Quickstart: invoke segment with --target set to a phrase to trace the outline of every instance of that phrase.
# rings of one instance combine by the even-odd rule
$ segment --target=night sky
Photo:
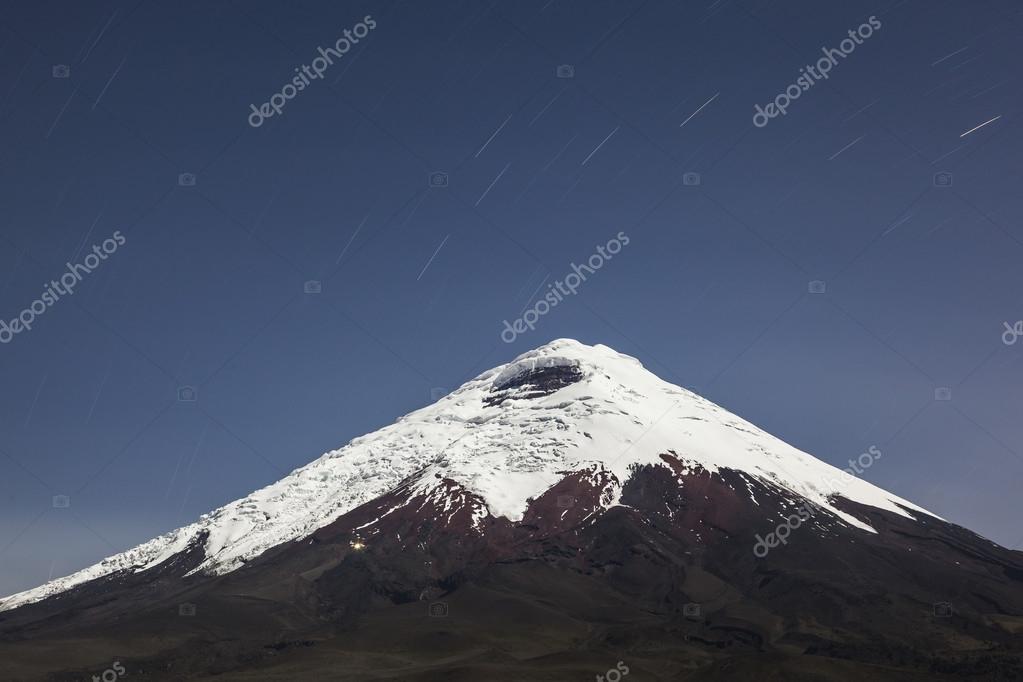
[[[1023,382],[1023,219],[1021,105],[1023,8],[1013,0],[822,2],[808,0],[332,2],[174,1],[84,2],[34,0],[0,4],[0,523],[0,595],[29,588],[173,529],[429,402],[488,368],[560,336],[608,345],[839,468],[872,446],[884,453],[863,477],[1010,548],[1023,544],[1023,421],[1019,417]],[[630,242],[509,344],[501,338],[504,328],[621,232]],[[752,117],[873,17],[879,26],[765,125]],[[74,293],[56,290],[71,263]],[[337,52],[325,66],[319,47]]]

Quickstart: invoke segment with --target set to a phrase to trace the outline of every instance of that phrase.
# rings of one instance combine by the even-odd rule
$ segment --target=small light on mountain
[[[362,551],[365,547],[365,543],[359,539],[355,539],[350,542],[350,546],[353,550],[358,551]]]

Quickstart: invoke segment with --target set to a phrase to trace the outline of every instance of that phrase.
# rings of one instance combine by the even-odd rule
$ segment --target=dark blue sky
[[[885,454],[864,477],[1012,548],[1023,543],[1021,387],[1023,344],[1003,344],[1004,323],[1023,319],[1020,93],[1023,14],[1013,0],[814,2],[807,0],[392,2],[23,2],[0,6],[0,318],[10,321],[117,230],[126,241],[0,350],[0,594],[60,576],[184,523],[426,403],[435,387],[451,389],[481,371],[559,336],[609,345],[839,467],[873,445]],[[630,244],[511,345],[501,341],[502,321],[518,318],[544,290],[622,230]],[[872,15],[883,26],[762,129],[751,116]],[[368,14],[377,26],[257,129],[247,116]],[[197,386],[197,401],[178,401],[181,386]],[[430,187],[433,172],[446,173],[447,186]],[[70,507],[54,508],[53,495],[70,495]],[[308,280],[321,281],[322,293],[303,293]],[[573,66],[574,78],[556,77],[561,64]],[[951,400],[934,400],[940,387],[951,387]]]

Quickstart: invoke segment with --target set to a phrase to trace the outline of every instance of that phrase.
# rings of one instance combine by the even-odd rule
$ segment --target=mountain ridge
[[[869,525],[830,503],[833,493],[907,516],[912,513],[935,514],[859,479],[846,476],[841,490],[827,489],[843,472],[791,446],[694,393],[655,377],[636,359],[602,345],[588,346],[572,339],[557,339],[482,373],[433,404],[407,414],[393,424],[355,439],[299,468],[278,481],[200,517],[196,521],[72,574],[0,600],[0,612],[38,601],[88,581],[124,571],[145,571],[184,551],[204,536],[204,559],[192,572],[226,574],[271,548],[308,535],[361,504],[387,492],[420,469],[447,476],[479,495],[492,515],[520,521],[529,500],[556,484],[564,473],[597,464],[606,467],[618,483],[608,507],[614,505],[631,466],[656,463],[662,453],[684,451],[680,459],[711,471],[724,467],[748,473],[829,510],[849,524],[871,533]]]

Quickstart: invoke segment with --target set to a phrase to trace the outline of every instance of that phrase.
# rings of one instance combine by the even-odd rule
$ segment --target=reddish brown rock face
[[[412,478],[391,492],[355,509],[309,537],[277,548],[226,577],[182,577],[196,562],[187,552],[148,572],[96,581],[56,598],[1,615],[4,679],[42,679],[45,670],[69,676],[116,656],[137,679],[172,680],[216,674],[223,679],[279,679],[345,670],[337,679],[441,680],[457,674],[489,679],[587,679],[603,660],[626,660],[634,679],[698,679],[736,679],[731,674],[775,675],[777,679],[845,680],[860,675],[879,680],[1010,679],[1020,668],[1020,634],[1023,623],[1023,565],[1019,553],[1005,550],[959,527],[931,519],[920,521],[840,500],[841,508],[877,528],[875,535],[850,527],[820,509],[760,559],[752,548],[791,517],[796,501],[736,471],[709,473],[686,463],[684,454],[663,453],[661,465],[637,467],[622,485],[619,504],[611,506],[619,480],[599,467],[571,472],[529,505],[520,522],[490,516],[482,500],[451,480]],[[45,656],[54,646],[70,652],[66,664]],[[195,604],[195,616],[176,615],[181,602]],[[507,653],[480,657],[481,650]]]

